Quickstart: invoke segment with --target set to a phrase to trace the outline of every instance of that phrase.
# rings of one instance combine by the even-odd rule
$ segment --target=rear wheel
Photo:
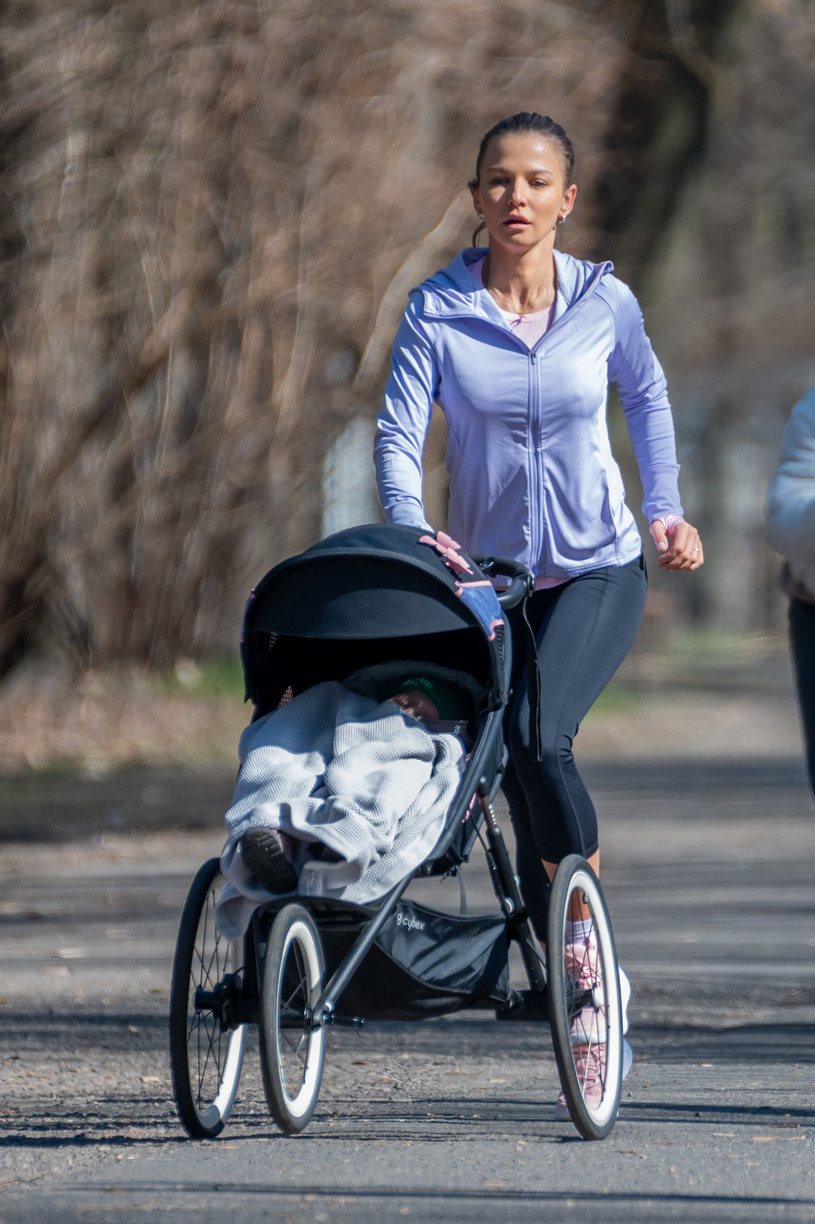
[[[320,1088],[325,1050],[325,1028],[312,1025],[312,1010],[323,988],[324,960],[320,935],[309,912],[302,905],[290,904],[281,909],[271,926],[264,959],[260,1032],[260,1047],[264,1088],[269,1109],[280,1128],[288,1133],[297,1133],[306,1126],[315,1108]]]
[[[562,1088],[570,1117],[581,1135],[588,1139],[602,1139],[610,1133],[617,1116],[621,1087],[623,1047],[622,1013],[617,960],[611,924],[599,882],[587,862],[575,854],[560,863],[553,882],[549,908],[547,953],[550,1026]],[[577,937],[567,935],[567,920],[582,922]]]
[[[170,1055],[175,1098],[181,1122],[192,1138],[211,1138],[220,1133],[235,1101],[242,1066],[246,1025],[233,1026],[230,1021],[231,1000],[240,989],[240,979],[236,975],[243,966],[244,940],[230,941],[220,934],[215,925],[215,908],[218,892],[224,881],[217,858],[202,865],[192,882],[181,918],[174,959],[170,1011]]]

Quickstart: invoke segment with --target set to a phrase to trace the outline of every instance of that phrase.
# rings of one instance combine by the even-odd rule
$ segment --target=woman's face
[[[532,132],[492,138],[485,151],[478,184],[472,191],[475,209],[485,220],[491,243],[521,251],[532,248],[542,241],[553,242],[558,218],[569,213],[573,207],[577,189],[575,185],[566,183],[564,162],[557,141]]]

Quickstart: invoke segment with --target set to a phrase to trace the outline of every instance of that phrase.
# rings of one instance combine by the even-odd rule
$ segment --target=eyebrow
[[[555,173],[554,168],[544,167],[539,167],[523,172],[529,175],[542,175]],[[498,172],[511,173],[508,169],[500,164],[487,167],[485,172],[488,174]]]

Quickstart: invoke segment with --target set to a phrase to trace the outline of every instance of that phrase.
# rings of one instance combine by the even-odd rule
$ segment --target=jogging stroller
[[[341,531],[272,569],[254,590],[247,606],[241,647],[247,695],[257,719],[320,681],[346,678],[363,666],[405,659],[457,669],[472,678],[479,694],[470,724],[472,743],[438,840],[430,856],[374,905],[289,896],[258,905],[244,937],[230,940],[220,932],[214,909],[224,882],[218,858],[205,863],[194,877],[180,921],[171,987],[170,1050],[175,1097],[181,1122],[191,1137],[213,1137],[221,1131],[232,1108],[240,1079],[247,1025],[258,1024],[264,1091],[272,1117],[287,1134],[303,1130],[318,1102],[328,1025],[360,1025],[369,1020],[419,1019],[467,1008],[490,1008],[501,1021],[549,1023],[559,1076],[572,1121],[583,1137],[597,1140],[609,1134],[617,1117],[622,1073],[622,1010],[614,940],[600,885],[585,859],[573,855],[560,864],[550,893],[546,950],[537,943],[493,806],[505,764],[504,723],[511,675],[512,643],[502,612],[527,599],[533,584],[528,570],[506,559],[467,558],[472,573],[454,572],[431,538],[405,527],[374,524]],[[495,915],[470,916],[441,912],[404,897],[414,875],[437,876],[458,871],[478,842],[483,846],[497,902]],[[566,938],[567,918],[591,919],[591,933],[580,966]],[[519,991],[509,985],[508,956],[512,941],[520,951],[529,986]],[[503,578],[506,589],[497,595],[489,577]]]

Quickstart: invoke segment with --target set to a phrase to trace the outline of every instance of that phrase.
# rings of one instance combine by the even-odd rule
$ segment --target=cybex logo
[[[396,920],[397,926],[402,926],[410,930],[423,930],[426,925],[424,921],[418,919],[412,914],[399,911],[396,915]]]

